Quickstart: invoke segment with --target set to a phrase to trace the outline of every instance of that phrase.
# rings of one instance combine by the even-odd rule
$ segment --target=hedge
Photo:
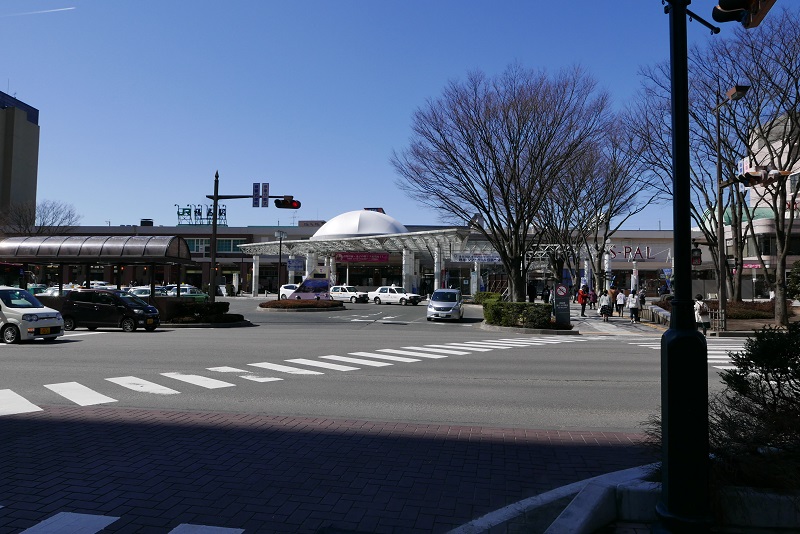
[[[537,329],[551,329],[556,328],[551,321],[551,304],[516,302],[504,302],[499,300],[491,299],[483,303],[484,319],[488,324],[507,327],[519,327]]]
[[[480,304],[482,305],[489,301],[494,300],[500,300],[502,296],[500,293],[494,292],[477,292],[474,296],[473,300],[475,304]]]

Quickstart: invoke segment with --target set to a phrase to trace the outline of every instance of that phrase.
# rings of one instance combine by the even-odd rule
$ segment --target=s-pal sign
[[[613,260],[621,256],[621,259],[630,260],[652,260],[656,259],[655,254],[659,254],[665,251],[666,248],[654,253],[653,249],[649,246],[635,246],[627,245],[621,246],[622,250],[619,250],[617,245],[611,245],[608,251],[611,259]],[[665,255],[664,260],[667,261]]]

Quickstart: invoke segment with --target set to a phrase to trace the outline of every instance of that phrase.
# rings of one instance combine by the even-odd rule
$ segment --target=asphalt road
[[[0,391],[9,391],[35,406],[92,405],[357,419],[370,420],[572,430],[641,431],[640,423],[660,408],[660,364],[658,351],[641,343],[658,343],[659,331],[608,333],[593,333],[590,329],[579,336],[535,336],[483,329],[481,308],[469,306],[464,323],[427,322],[424,303],[416,306],[349,304],[344,312],[289,312],[259,311],[257,298],[232,298],[231,312],[244,314],[255,326],[243,328],[161,328],[157,331],[126,333],[111,329],[92,331],[77,329],[51,344],[35,343],[0,347]],[[430,346],[511,338],[539,343],[479,351],[450,346],[443,353]],[[709,368],[709,387],[719,382],[714,369]]]

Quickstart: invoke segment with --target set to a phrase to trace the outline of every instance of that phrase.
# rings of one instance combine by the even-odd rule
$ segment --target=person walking
[[[602,293],[598,299],[599,311],[600,314],[603,318],[603,322],[608,322],[610,317],[613,313],[613,308],[611,296],[609,295],[607,290],[603,290]]]
[[[636,323],[640,322],[639,317],[639,310],[640,302],[635,289],[632,289],[630,294],[627,299],[627,306],[629,310],[631,323]]]
[[[590,309],[596,309],[598,299],[598,295],[593,288],[589,290],[589,305]]]
[[[544,303],[549,303],[550,295],[550,289],[549,287],[546,283],[541,293],[541,297]]]
[[[710,315],[708,306],[703,300],[701,294],[697,294],[695,298],[694,309],[696,323],[697,329],[702,329],[704,336],[706,336],[708,327],[710,329]]]
[[[581,308],[581,317],[586,317],[585,310],[586,310],[586,306],[589,302],[589,296],[588,287],[585,285],[579,289],[577,297],[577,301]]]
[[[616,297],[616,310],[620,317],[624,316],[623,315],[623,310],[626,303],[627,298],[623,289],[618,289]]]

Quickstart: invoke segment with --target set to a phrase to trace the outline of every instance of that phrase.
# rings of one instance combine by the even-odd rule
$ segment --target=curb
[[[228,328],[251,327],[257,326],[249,321],[245,320],[231,323],[160,323],[159,328],[179,329],[182,328]]]
[[[574,329],[572,330],[538,329],[532,329],[517,327],[506,327],[486,324],[485,321],[481,323],[480,328],[486,330],[500,332],[510,332],[526,334],[549,335],[580,335],[579,331]]]

